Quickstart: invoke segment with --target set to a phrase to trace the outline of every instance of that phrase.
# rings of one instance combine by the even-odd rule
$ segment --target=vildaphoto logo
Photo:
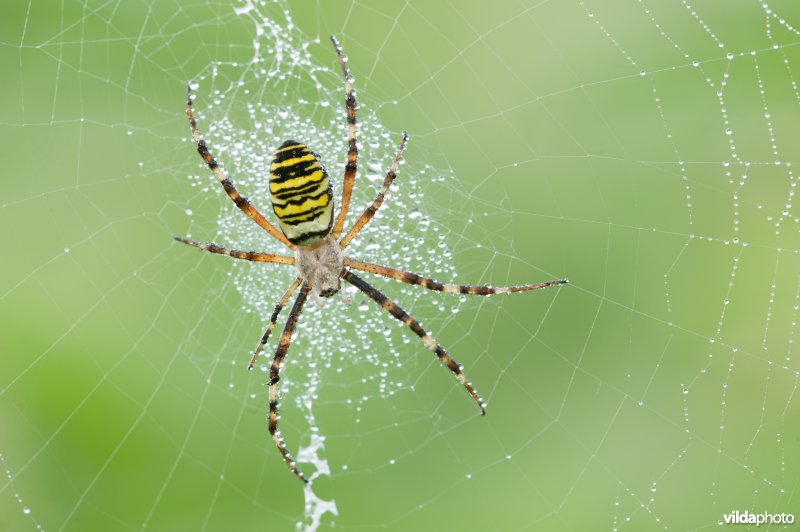
[[[765,511],[761,513],[752,513],[746,510],[742,512],[735,510],[734,511],[723,515],[723,524],[754,524],[758,526],[766,524],[792,524],[796,521],[794,515],[789,513],[778,513],[772,514]]]

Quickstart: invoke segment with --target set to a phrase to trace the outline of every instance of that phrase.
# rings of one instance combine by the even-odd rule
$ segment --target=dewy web
[[[562,280],[503,288],[449,285],[416,276],[401,276],[401,270],[422,272],[438,280],[458,279],[448,251],[447,234],[417,207],[431,181],[446,184],[455,177],[425,165],[415,164],[387,196],[388,206],[378,210],[387,188],[398,168],[407,141],[404,134],[400,149],[396,151],[391,135],[379,124],[374,113],[361,111],[358,119],[359,142],[366,146],[353,193],[354,217],[344,226],[343,239],[359,257],[370,258],[370,264],[346,259],[345,266],[400,279],[441,292],[452,292],[461,296],[443,295],[435,311],[450,308],[454,315],[459,308],[445,298],[525,291],[566,283]],[[355,319],[338,311],[339,301],[323,309],[306,306],[302,320],[293,320],[288,332],[278,343],[284,357],[295,324],[304,338],[288,354],[289,370],[280,375],[281,397],[296,404],[305,414],[311,430],[310,440],[292,458],[279,431],[273,436],[289,467],[304,481],[308,478],[299,470],[304,462],[313,468],[312,479],[321,474],[330,474],[330,465],[318,455],[324,446],[325,436],[318,431],[312,410],[319,383],[317,368],[341,370],[362,354],[375,368],[366,379],[374,381],[377,397],[389,397],[409,388],[408,362],[393,343],[409,344],[408,331],[387,331],[383,310],[362,299]],[[340,96],[331,102],[297,101],[297,109],[286,105],[276,108],[255,98],[245,103],[253,131],[237,130],[226,115],[211,114],[215,106],[225,103],[226,94],[215,92],[212,105],[202,106],[202,76],[188,88],[200,97],[195,105],[204,140],[240,190],[246,190],[251,198],[269,198],[268,180],[270,161],[265,155],[275,150],[280,138],[306,139],[325,162],[336,193],[335,206],[341,204],[341,163],[325,157],[341,157],[346,137],[341,135],[344,113],[333,114],[327,131],[304,116],[307,106],[326,108],[342,101]],[[264,275],[262,269],[234,264],[234,282],[250,312],[263,316],[274,316],[273,301],[264,294],[274,294],[275,302],[288,285],[287,297],[298,290],[304,300],[307,292],[321,302],[313,285],[309,292],[297,281],[288,284],[283,277]],[[241,250],[286,253],[270,239],[264,239],[264,230],[230,205],[222,211],[216,241]],[[350,284],[358,287],[390,312],[397,319],[413,329],[457,377],[485,413],[485,403],[462,373],[460,366],[399,307],[351,273],[345,273]],[[297,75],[310,77],[319,90],[318,71],[326,68],[315,66],[307,54],[294,55],[306,45],[276,42],[271,44],[279,57],[284,46],[291,60],[273,63],[275,67],[301,68]],[[306,491],[306,521],[312,529],[324,512],[336,512],[335,501],[322,501],[309,486]],[[284,79],[285,72],[262,72],[253,80],[240,79],[233,87],[238,105],[255,93],[249,89],[250,83],[269,83]],[[350,225],[377,190],[381,194],[370,209],[377,211],[376,220],[364,231],[366,238],[355,238],[364,222],[348,233]],[[276,419],[278,378],[270,364],[258,366],[270,375],[270,427]],[[429,295],[402,288],[403,299],[396,301],[408,308]],[[232,254],[222,248],[176,237],[180,241],[219,254]],[[367,331],[382,331],[387,342],[379,347],[373,346]],[[329,342],[318,331],[342,329],[335,342]],[[205,174],[193,176],[204,191],[210,191]],[[353,286],[341,290],[344,303],[355,295]],[[251,362],[251,368],[266,343],[266,332]],[[213,157],[201,148],[208,164]],[[387,174],[385,164],[395,158]],[[288,299],[279,302],[282,308],[292,301]],[[345,72],[346,87],[350,85],[349,75]],[[370,396],[362,396],[357,402],[369,400]],[[253,61],[260,65],[263,60],[257,56]],[[219,73],[214,65],[212,79]],[[356,334],[345,332],[354,327]],[[393,265],[397,270],[379,265]],[[268,331],[276,324],[271,320]]]
[[[177,241],[213,253],[258,263],[269,263],[295,266],[298,275],[277,303],[248,368],[252,369],[268,340],[282,310],[299,289],[281,334],[277,350],[269,369],[269,431],[289,468],[304,482],[309,481],[297,466],[278,428],[278,385],[281,379],[280,373],[305,301],[310,293],[322,307],[324,299],[340,293],[342,279],[358,289],[416,334],[422,341],[457,378],[480,407],[481,414],[485,414],[486,404],[464,373],[463,369],[419,323],[396,303],[352,271],[357,270],[379,275],[436,291],[456,294],[485,296],[529,291],[567,283],[565,279],[504,288],[446,284],[412,273],[373,263],[359,261],[344,256],[344,251],[376,214],[396,176],[408,139],[405,132],[377,196],[351,227],[345,231],[346,218],[353,188],[356,180],[358,159],[356,101],[345,59],[335,37],[330,36],[344,77],[348,140],[347,162],[344,172],[340,210],[334,218],[332,187],[327,173],[316,155],[308,147],[293,140],[286,140],[276,151],[270,167],[269,187],[273,210],[279,221],[280,231],[268,221],[238,190],[214,158],[198,129],[192,106],[191,84],[189,88],[187,113],[198,152],[236,206],[271,236],[294,251],[294,257],[254,251],[242,251],[176,237]]]
[[[512,502],[521,483],[541,514],[516,523],[520,527],[573,518],[588,492],[610,528],[710,528],[732,512],[793,512],[787,501],[797,501],[798,327],[800,320],[800,223],[796,199],[800,114],[800,17],[790,2],[739,3],[722,14],[707,2],[537,2],[479,26],[455,4],[439,7],[470,36],[445,51],[443,62],[420,60],[421,46],[407,28],[428,29],[415,2],[381,4],[389,43],[402,43],[428,79],[420,84],[376,85],[372,74],[394,69],[393,56],[358,31],[358,11],[375,12],[377,3],[353,2],[353,19],[300,30],[282,2],[222,2],[209,12],[186,8],[168,16],[154,8],[136,34],[114,35],[123,2],[76,6],[55,29],[41,27],[33,1],[19,43],[2,43],[20,71],[52,66],[53,100],[32,109],[44,86],[16,80],[26,110],[2,121],[10,137],[60,132],[73,159],[58,164],[59,180],[29,179],[0,202],[3,226],[14,227],[35,212],[49,227],[24,243],[0,299],[3,305],[29,299],[43,309],[55,308],[63,321],[30,323],[32,351],[11,359],[0,389],[0,413],[16,418],[25,441],[9,431],[0,445],[4,498],[34,528],[74,528],[81,518],[107,514],[103,490],[152,437],[168,467],[148,478],[148,493],[113,519],[129,529],[155,528],[177,485],[198,473],[210,487],[205,525],[226,516],[229,490],[237,506],[277,526],[388,528],[450,510],[454,500],[494,488]],[[506,285],[569,275],[570,288],[509,297],[469,298],[375,278],[375,284],[416,317],[450,350],[489,403],[489,416],[478,418],[463,389],[409,330],[346,282],[340,290],[352,305],[328,297],[325,308],[307,303],[281,373],[281,427],[302,471],[321,480],[302,487],[286,469],[268,435],[265,418],[271,356],[280,328],[250,375],[243,371],[276,302],[297,277],[293,267],[234,260],[186,248],[168,240],[174,234],[244,250],[286,255],[286,248],[235,207],[197,155],[185,121],[182,85],[191,78],[198,127],[233,182],[271,221],[268,180],[272,155],[286,138],[311,146],[327,167],[338,206],[347,151],[342,75],[326,36],[333,31],[360,61],[350,64],[359,98],[359,175],[352,195],[350,223],[373,201],[407,127],[412,139],[384,205],[347,249],[348,255],[443,281]],[[421,492],[383,506],[381,516],[365,523],[319,491],[339,482],[363,490],[368,478],[393,479],[437,458],[444,448],[453,462],[419,482]],[[460,64],[476,106],[453,107],[422,128],[399,123],[391,131],[380,118],[407,109],[429,110]],[[82,465],[69,454],[87,417],[108,396],[127,406],[106,441],[92,439],[92,460]],[[32,424],[31,393],[65,359],[83,378],[49,413],[50,424]],[[170,82],[175,97],[155,104],[151,85],[105,71],[110,51],[129,45],[132,70],[152,68]],[[113,113],[64,104],[72,84],[118,95]],[[503,33],[537,43],[536,81],[526,80]],[[275,478],[303,491],[306,505],[294,515],[266,496]],[[134,228],[152,244],[117,253],[112,280],[91,267],[109,260],[108,244],[129,241]],[[451,154],[437,152],[437,143],[450,137],[467,146],[483,164],[465,173]],[[94,148],[94,135],[113,137],[121,131],[128,160],[109,163]],[[124,308],[140,291],[157,301],[143,327],[125,320]],[[689,492],[715,515],[698,521],[667,509]],[[519,226],[558,235],[543,252],[508,236]],[[162,62],[171,42],[202,34],[197,56]],[[100,328],[111,327],[120,346],[109,352],[81,350]],[[57,505],[36,487],[53,473],[73,488]],[[504,154],[484,148],[487,133],[500,131],[517,148]],[[66,303],[67,278],[96,298],[85,305]],[[538,23],[563,7],[558,28],[577,32],[560,39]],[[244,26],[253,30],[251,44],[227,44],[224,32]],[[516,202],[525,179],[536,181],[537,203]],[[482,73],[487,67],[516,91],[508,100],[494,98],[504,87]],[[83,41],[81,31],[100,20],[107,37]],[[144,125],[129,116],[142,106],[158,116]],[[225,432],[210,450],[202,440],[211,426]],[[538,136],[519,135],[514,126],[535,122]],[[486,440],[465,446],[462,435],[479,433]],[[406,439],[406,428],[421,427],[419,439]],[[558,257],[559,267],[545,267],[544,254]],[[165,272],[177,272],[178,284],[164,283]],[[147,379],[129,383],[131,366]],[[735,497],[748,501],[736,507],[719,503]],[[518,312],[520,301],[530,302],[531,316]],[[165,318],[177,311],[180,333]],[[502,334],[510,349],[492,349]],[[441,376],[432,390],[424,376]]]

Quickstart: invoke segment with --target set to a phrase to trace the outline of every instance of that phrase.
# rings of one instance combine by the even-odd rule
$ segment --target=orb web
[[[275,220],[269,203],[268,176],[273,153],[288,138],[307,144],[320,158],[334,185],[336,214],[340,204],[347,145],[343,79],[333,48],[326,39],[303,40],[302,34],[282,31],[293,26],[289,13],[283,12],[284,20],[272,20],[252,4],[237,12],[251,18],[257,26],[253,60],[245,64],[212,64],[190,84],[198,127],[212,152],[240,191],[270,220]],[[416,363],[408,360],[408,344],[419,341],[398,322],[351,285],[343,282],[341,294],[325,300],[321,308],[311,297],[305,305],[281,374],[280,395],[283,412],[291,402],[306,420],[300,441],[286,441],[291,451],[295,447],[298,465],[312,480],[321,474],[330,474],[330,464],[319,456],[326,438],[316,422],[312,407],[327,387],[346,390],[349,377],[339,382],[321,382],[321,375],[341,375],[356,369],[362,389],[357,396],[342,395],[343,408],[358,422],[364,402],[413,392]],[[426,202],[426,190],[438,183],[454,187],[452,173],[415,160],[413,135],[396,179],[378,213],[347,248],[345,255],[444,280],[457,278],[446,236]],[[369,102],[361,101],[358,94],[359,65],[348,64],[357,99],[359,168],[343,235],[374,199],[399,146],[401,134],[384,128]],[[235,261],[230,266],[230,282],[242,298],[242,311],[259,317],[266,323],[281,295],[296,276],[295,268]],[[273,239],[228,201],[222,201],[215,235],[189,235],[232,248],[292,255],[292,251]],[[388,287],[394,299],[406,309],[456,313],[464,297],[439,294],[389,281],[398,286]],[[257,364],[254,377],[266,382],[272,354],[291,305],[290,300]],[[336,514],[335,502],[321,500],[311,487],[306,488],[306,502],[311,509],[304,522],[313,528],[325,510]],[[204,167],[187,178],[204,193],[219,195],[220,186]],[[255,329],[237,348],[245,362],[262,333]],[[327,61],[320,65],[309,50],[328,47]],[[255,393],[248,398],[256,408],[264,408],[267,395]],[[382,289],[385,279],[368,279]],[[430,354],[422,343],[418,343],[423,356]]]
[[[0,437],[0,513],[12,529],[240,529],[244,528],[426,529],[433,526],[484,529],[693,529],[716,526],[734,511],[781,513],[797,507],[798,325],[800,306],[797,176],[800,14],[792,2],[722,4],[634,0],[510,3],[354,2],[350,4],[253,1],[49,4],[36,0],[8,4],[1,22],[0,58],[8,70],[0,128],[8,180],[0,204],[6,258],[0,278],[0,419],[5,430]],[[347,145],[342,74],[327,36],[336,34],[347,54],[359,101],[361,163],[349,223],[372,201],[405,127],[412,141],[384,207],[347,252],[355,258],[422,273],[444,282],[507,285],[569,277],[569,287],[505,297],[459,298],[363,274],[422,322],[460,363],[488,403],[487,416],[478,416],[473,402],[417,338],[362,295],[350,291],[350,307],[333,297],[323,309],[308,301],[282,375],[281,428],[291,451],[316,481],[307,489],[289,472],[266,431],[267,365],[289,309],[285,309],[258,369],[244,370],[273,306],[294,277],[293,268],[239,261],[190,248],[170,240],[175,234],[236,248],[282,253],[283,249],[234,206],[196,154],[185,115],[185,83],[193,82],[199,128],[233,181],[270,220],[266,168],[276,147],[290,137],[312,146],[326,166],[339,195]]]

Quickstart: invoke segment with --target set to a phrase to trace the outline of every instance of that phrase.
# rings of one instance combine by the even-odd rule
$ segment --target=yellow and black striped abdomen
[[[297,245],[308,245],[316,243],[326,237],[331,230],[333,219],[333,194],[327,173],[316,155],[307,146],[292,140],[286,140],[276,152],[271,165],[269,182],[270,198],[281,229],[289,241]]]

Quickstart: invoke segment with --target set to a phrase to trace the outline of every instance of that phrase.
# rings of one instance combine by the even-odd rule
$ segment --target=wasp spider
[[[341,278],[353,285],[416,334],[456,377],[484,413],[486,404],[463,372],[463,367],[410,315],[392,300],[353,272],[357,270],[390,278],[436,291],[474,295],[486,295],[527,291],[567,283],[564,279],[534,284],[502,288],[448,284],[382,265],[361,261],[344,256],[344,250],[372,218],[384,200],[384,196],[394,179],[408,138],[405,132],[378,195],[349,230],[342,235],[357,171],[358,152],[356,126],[356,101],[346,62],[336,37],[330,36],[344,77],[348,143],[347,161],[344,169],[342,199],[338,215],[334,217],[332,186],[327,173],[316,154],[307,146],[295,140],[287,140],[277,150],[272,161],[269,182],[270,199],[280,230],[274,226],[238,191],[213,157],[198,130],[192,107],[191,87],[188,91],[187,114],[198,152],[236,206],[273,237],[288,247],[294,256],[230,249],[211,243],[203,243],[175,236],[175,240],[212,253],[250,261],[294,265],[298,275],[276,305],[247,369],[252,369],[268,340],[280,313],[295,292],[299,289],[282,332],[269,371],[269,394],[268,429],[284,460],[294,474],[304,482],[308,482],[288,450],[278,428],[278,387],[280,372],[303,307],[310,293],[318,302],[339,292]]]

